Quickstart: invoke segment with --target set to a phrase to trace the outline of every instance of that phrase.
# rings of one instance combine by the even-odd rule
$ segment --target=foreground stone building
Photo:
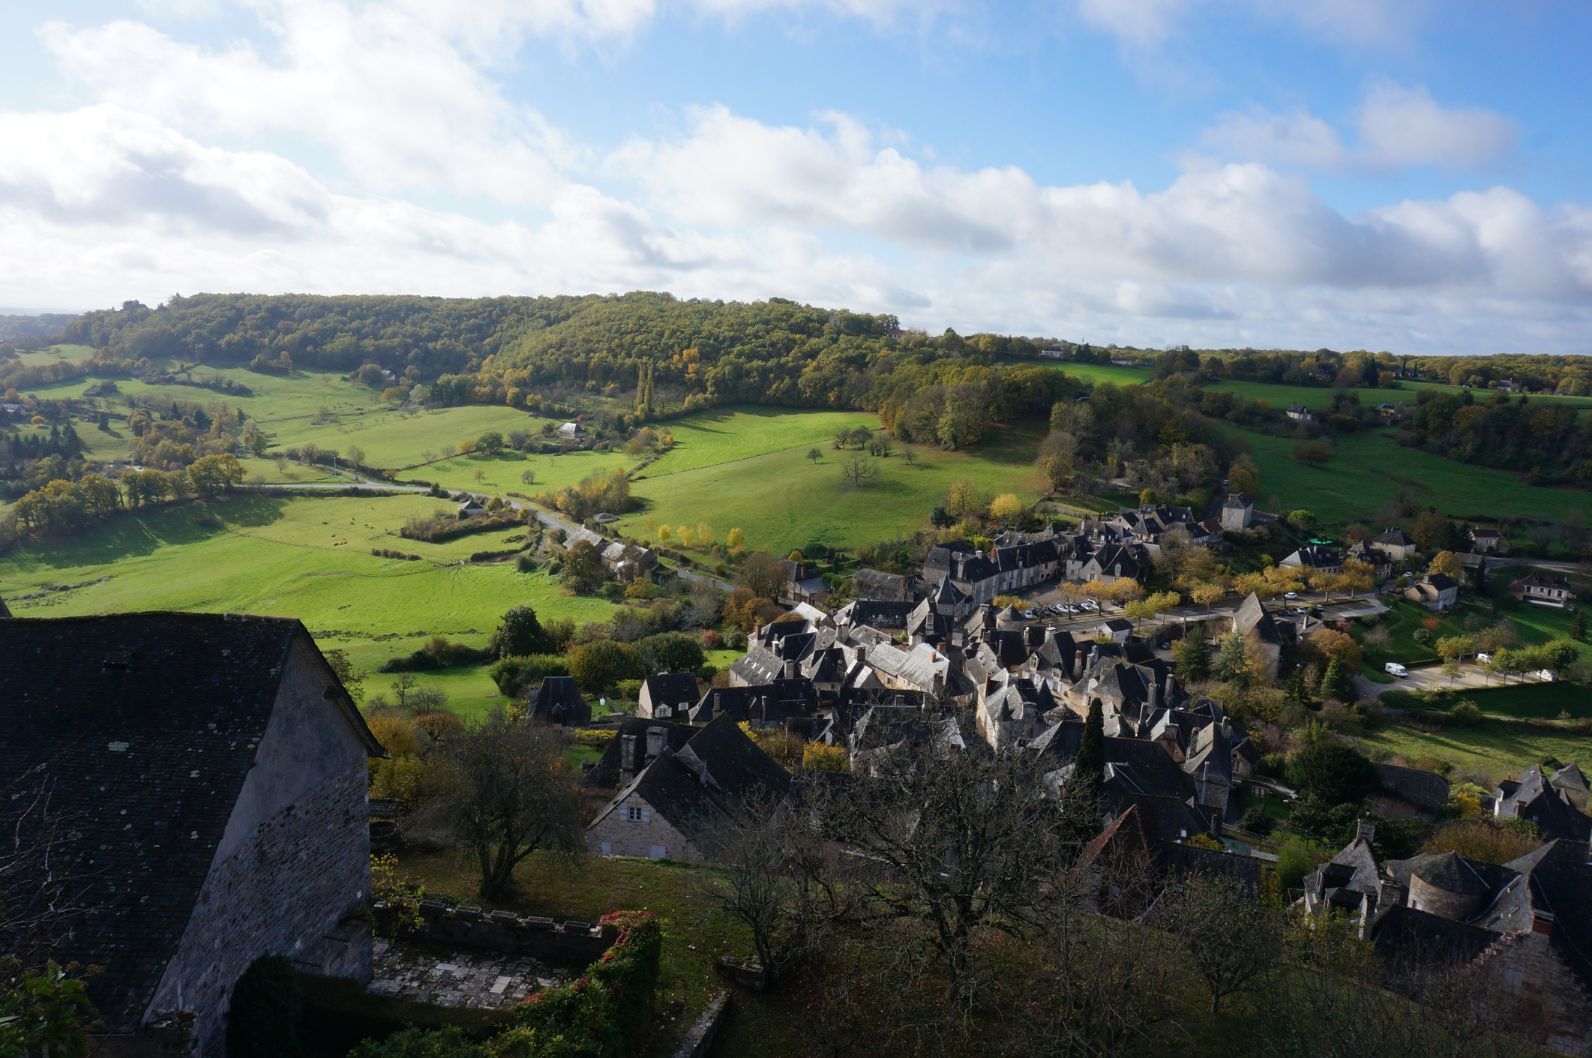
[[[8,884],[9,897],[69,907],[70,913],[38,916],[24,935],[0,936],[0,950],[40,950],[60,961],[105,967],[87,986],[103,1024],[95,1055],[222,1055],[233,985],[256,958],[283,955],[302,971],[368,980],[372,945],[363,912],[368,898],[367,759],[382,752],[338,679],[298,620],[275,618],[149,613],[66,619],[0,621],[4,693],[0,695],[0,831],[23,836],[22,848],[49,844],[49,860],[24,856]]]

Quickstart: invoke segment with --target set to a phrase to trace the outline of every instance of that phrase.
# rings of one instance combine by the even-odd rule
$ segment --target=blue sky
[[[1005,331],[1141,344],[1369,347],[1404,352],[1589,351],[1592,296],[1592,77],[1578,52],[1592,36],[1592,7],[1576,2],[1400,0],[1061,0],[982,5],[948,0],[175,0],[7,4],[0,20],[0,305],[79,308],[207,290],[525,294],[665,288],[685,297],[786,297],[900,315],[907,326]]]

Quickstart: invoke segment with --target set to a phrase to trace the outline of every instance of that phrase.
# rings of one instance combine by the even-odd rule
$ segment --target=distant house
[[[1308,423],[1314,421],[1315,416],[1309,408],[1299,403],[1291,403],[1285,413],[1286,417],[1293,421]]]
[[[560,438],[566,440],[576,440],[583,436],[585,432],[583,427],[577,422],[569,421],[560,425],[557,430],[557,433]]]
[[[0,747],[0,832],[30,840],[29,828],[58,821],[48,858],[24,859],[6,887],[48,899],[53,879],[70,880],[68,902],[82,908],[58,929],[50,955],[60,961],[103,967],[86,982],[106,1043],[94,1053],[221,1056],[233,985],[256,958],[279,954],[306,972],[369,980],[373,948],[364,910],[370,895],[367,760],[383,751],[307,631],[297,620],[229,615],[144,613],[80,618],[0,621],[0,657],[5,658]],[[0,951],[20,950],[28,941],[0,927]]]
[[[567,533],[563,543],[566,549],[574,547],[576,543],[584,541],[596,548],[604,565],[617,574],[625,575],[634,570],[645,574],[657,566],[657,556],[648,548],[618,540],[611,540],[583,526],[577,526]]]
[[[1296,567],[1306,570],[1334,574],[1342,572],[1343,559],[1340,553],[1328,547],[1320,545],[1308,545],[1295,551],[1280,561],[1279,565]]]
[[[712,858],[716,829],[750,811],[769,811],[786,796],[790,775],[745,735],[730,716],[722,716],[698,731],[678,750],[664,744],[657,755],[600,811],[586,829],[587,849],[598,854],[701,862]]]
[[[1393,561],[1402,561],[1414,555],[1418,549],[1417,543],[1400,528],[1390,528],[1374,537],[1369,544],[1370,548],[1380,551]]]
[[[1274,680],[1277,674],[1283,642],[1282,631],[1270,613],[1266,611],[1257,595],[1252,591],[1234,612],[1229,631],[1238,633],[1254,644],[1254,651],[1265,664],[1265,677]]]
[[[487,508],[473,497],[470,497],[460,503],[457,510],[458,518],[465,519],[484,516],[488,513]]]
[[[1578,796],[1584,800],[1584,793],[1575,788],[1574,777],[1580,777],[1578,768],[1573,777],[1562,772],[1549,779],[1539,766],[1533,765],[1517,780],[1503,780],[1494,791],[1493,811],[1496,818],[1529,820],[1546,838],[1559,838],[1585,842],[1592,836],[1592,819],[1585,815],[1575,802]]]
[[[1220,526],[1225,531],[1234,532],[1246,530],[1253,520],[1254,508],[1252,497],[1245,493],[1230,493],[1220,509]]]
[[[817,603],[824,603],[831,593],[828,581],[810,564],[802,561],[786,560],[785,564],[787,581],[786,586],[787,597],[795,601]]]
[[[1098,627],[1097,634],[1110,639],[1119,644],[1124,643],[1132,632],[1133,626],[1132,622],[1123,618],[1114,618],[1103,621]]]
[[[1445,611],[1458,603],[1459,584],[1440,572],[1429,575],[1405,591],[1406,598],[1437,612]]]
[[[1495,528],[1472,527],[1469,532],[1475,552],[1484,554],[1495,552],[1500,548],[1502,541],[1501,533]]]
[[[686,717],[699,700],[699,691],[696,677],[690,673],[655,674],[643,681],[638,700],[637,717],[651,719],[677,719]]]
[[[634,718],[620,719],[618,730],[599,759],[586,773],[582,781],[589,788],[613,789],[627,785],[649,764],[665,752],[678,750],[697,733],[697,729],[687,724]]]
[[[1511,583],[1511,591],[1516,597],[1532,604],[1562,608],[1566,607],[1574,597],[1570,590],[1568,579],[1560,575],[1538,571]]]
[[[581,694],[574,679],[566,676],[550,676],[543,679],[529,701],[527,711],[528,718],[560,726],[580,726],[590,723],[592,716],[590,707]]]

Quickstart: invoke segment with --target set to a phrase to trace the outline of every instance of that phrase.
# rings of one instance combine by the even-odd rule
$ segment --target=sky
[[[1592,73],[1581,52],[1592,35],[1592,4],[1571,0],[728,0],[9,0],[0,7],[0,306],[78,310],[208,291],[502,295],[668,290],[681,297],[794,300],[899,316],[903,325],[1146,345],[1368,348],[1406,354],[1592,353]]]

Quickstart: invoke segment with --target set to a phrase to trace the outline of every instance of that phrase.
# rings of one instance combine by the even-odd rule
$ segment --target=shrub
[[[619,928],[615,943],[579,980],[534,994],[515,1011],[516,1026],[493,1041],[493,1051],[516,1058],[560,1058],[567,1055],[585,1058],[624,1058],[635,1050],[649,1026],[661,952],[661,933],[656,918],[649,912],[619,912],[604,916],[601,923]],[[362,1058],[394,1058],[380,1053]]]
[[[367,718],[367,726],[372,734],[390,756],[395,757],[417,755],[422,751],[422,744],[415,727],[408,721],[401,717],[393,715],[375,715]]]
[[[432,1031],[409,1027],[383,1040],[367,1039],[350,1052],[348,1058],[492,1058],[484,1047],[469,1040],[460,1029],[453,1027]]]
[[[407,655],[389,659],[377,670],[383,673],[433,670],[477,663],[488,660],[495,656],[491,650],[471,647],[464,644],[454,643],[441,636],[433,636],[419,649]]]
[[[802,762],[804,768],[810,770],[837,772],[846,772],[850,770],[847,753],[844,747],[819,743],[808,743],[803,747]]]
[[[227,1021],[227,1053],[230,1058],[295,1058],[302,1050],[298,1034],[303,1002],[302,992],[288,959],[278,956],[267,956],[255,960],[235,984]]]
[[[1477,704],[1469,699],[1465,699],[1456,704],[1449,712],[1448,717],[1450,723],[1457,726],[1473,726],[1483,720],[1483,713]]]
[[[507,697],[518,698],[547,676],[569,676],[569,668],[564,656],[555,654],[538,654],[522,657],[509,657],[501,659],[490,668],[489,673],[501,692]]]

